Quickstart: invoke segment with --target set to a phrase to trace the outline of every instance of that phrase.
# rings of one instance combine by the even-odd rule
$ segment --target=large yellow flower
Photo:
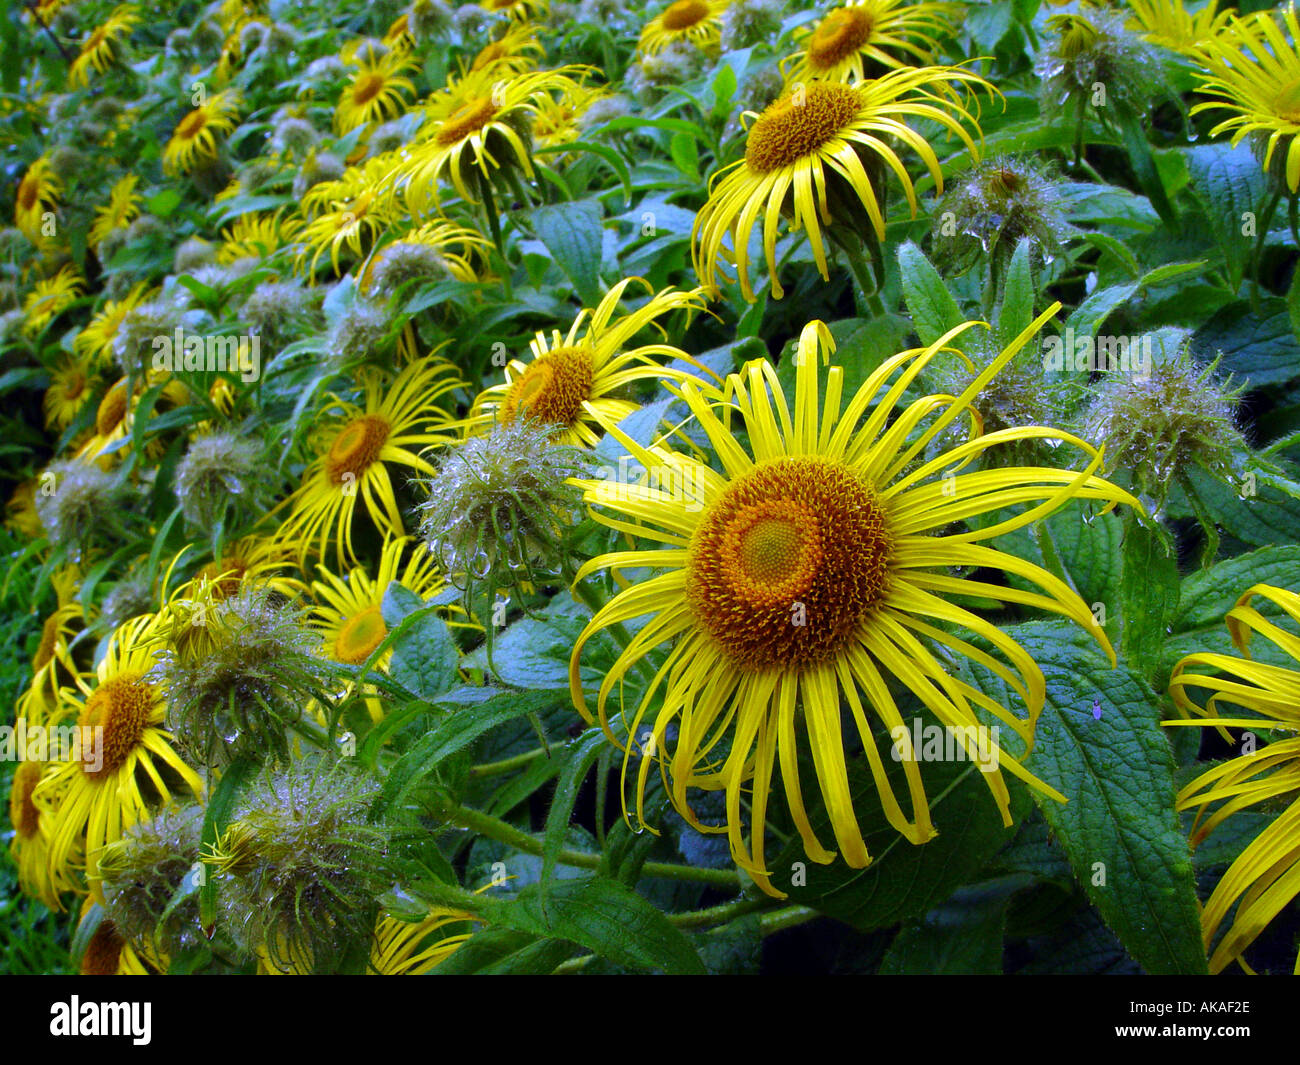
[[[52,875],[48,860],[50,816],[39,809],[32,796],[43,777],[47,763],[33,760],[25,760],[18,763],[12,780],[9,801],[9,817],[15,834],[9,850],[17,869],[19,887],[28,896],[40,901],[53,910],[63,909],[58,897],[76,888],[69,869],[58,869]]]
[[[47,159],[43,156],[33,162],[20,181],[15,198],[14,222],[34,245],[43,246],[49,241],[43,230],[45,213],[54,211],[63,187],[62,181],[53,172]]]
[[[1285,147],[1285,181],[1292,194],[1300,187],[1300,95],[1300,25],[1293,5],[1282,16],[1287,31],[1285,36],[1272,11],[1259,12],[1251,19],[1234,19],[1227,30],[1203,42],[1196,58],[1208,69],[1200,74],[1199,92],[1214,99],[1194,105],[1191,114],[1213,109],[1234,112],[1211,129],[1211,137],[1232,130],[1231,142],[1234,146],[1249,134],[1259,137],[1265,144],[1264,169],[1269,169],[1279,143]]]
[[[440,202],[438,183],[448,172],[458,193],[468,201],[477,202],[483,192],[481,186],[506,168],[516,167],[529,177],[533,173],[529,147],[531,120],[542,97],[572,88],[571,74],[581,69],[572,67],[505,76],[490,66],[459,79],[452,79],[426,106],[427,119],[410,151],[410,161],[400,168],[405,183],[407,199],[413,209],[424,212],[432,201]]]
[[[1181,710],[1205,716],[1207,720],[1165,722],[1170,725],[1238,727],[1257,732],[1281,734],[1276,740],[1206,771],[1182,789],[1177,808],[1198,810],[1192,841],[1194,846],[1239,811],[1255,805],[1272,805],[1290,796],[1289,805],[1238,855],[1215,888],[1201,913],[1211,972],[1218,973],[1235,960],[1250,971],[1243,955],[1270,922],[1300,894],[1300,737],[1300,671],[1251,660],[1248,644],[1258,633],[1300,663],[1300,638],[1278,626],[1252,605],[1257,596],[1269,600],[1292,624],[1300,622],[1300,594],[1260,583],[1244,591],[1225,620],[1234,643],[1245,658],[1213,653],[1190,654],[1176,665],[1169,690]],[[1188,688],[1201,688],[1213,693],[1203,709],[1190,698]],[[1221,716],[1221,703],[1241,707],[1259,716]],[[1215,940],[1225,921],[1230,925],[1216,946]],[[1294,971],[1300,976],[1300,953]]]
[[[878,240],[884,240],[885,222],[880,202],[885,164],[897,176],[914,216],[917,206],[912,181],[889,140],[896,139],[919,154],[941,192],[944,180],[938,158],[926,139],[903,122],[908,118],[929,119],[956,135],[974,156],[976,147],[961,121],[977,128],[975,119],[958,100],[950,82],[991,88],[973,72],[956,68],[929,67],[896,69],[874,80],[855,86],[826,82],[792,86],[759,116],[749,130],[745,158],[714,176],[709,199],[697,215],[692,233],[695,267],[705,288],[717,294],[718,260],[724,257],[735,262],[745,300],[754,300],[749,278],[749,236],[760,220],[773,297],[783,297],[774,255],[779,220],[786,213],[793,231],[806,230],[821,276],[830,277],[821,228],[835,222],[862,230],[868,224]]]
[[[909,4],[902,0],[851,0],[845,6],[834,8],[813,27],[804,27],[794,35],[803,50],[782,62],[790,81],[826,80],[843,82],[864,80],[883,69],[932,62],[935,39],[953,34],[950,4],[929,2]]]
[[[39,810],[50,817],[47,866],[52,880],[65,876],[77,860],[78,850],[84,840],[85,870],[93,892],[97,890],[98,854],[104,846],[120,838],[126,829],[146,817],[154,804],[170,802],[173,791],[183,787],[199,797],[204,789],[202,779],[176,753],[164,725],[166,708],[160,691],[146,678],[156,664],[153,654],[160,616],[152,615],[127,621],[110,636],[103,656],[93,675],[75,677],[76,690],[66,696],[79,726],[90,730],[96,741],[82,746],[81,759],[58,762],[35,787],[32,798]]]
[[[676,0],[644,26],[638,42],[638,55],[654,55],[675,42],[684,42],[706,51],[717,52],[719,44],[722,15],[726,11],[729,0]]]
[[[73,340],[74,350],[92,372],[107,368],[113,361],[113,346],[119,329],[128,314],[145,300],[149,292],[148,282],[139,282],[121,300],[108,300]]]
[[[530,342],[532,361],[511,360],[505,368],[506,382],[485,389],[476,400],[468,422],[469,432],[486,431],[496,421],[511,423],[522,415],[556,427],[558,441],[578,446],[595,447],[607,425],[615,424],[639,407],[636,403],[616,397],[615,392],[639,380],[683,380],[690,372],[663,366],[659,358],[679,359],[694,363],[693,357],[666,343],[653,343],[623,350],[632,337],[662,316],[676,309],[698,310],[705,304],[700,293],[663,290],[636,311],[614,318],[620,301],[632,278],[616,283],[594,310],[582,310],[564,336],[553,330],[550,342],[542,331]]]
[[[239,96],[235,90],[226,90],[212,95],[186,115],[177,126],[163,151],[163,168],[170,173],[187,173],[202,162],[214,158],[217,153],[217,138],[234,131],[239,105]]]
[[[472,934],[468,932],[449,934],[445,931],[449,926],[472,924],[475,918],[469,913],[434,907],[426,918],[417,922],[407,922],[383,914],[377,922],[370,960],[371,969],[375,975],[424,975],[454,953]]]
[[[476,72],[490,67],[498,76],[522,73],[536,67],[536,60],[532,57],[545,58],[545,50],[537,38],[537,28],[531,24],[526,23],[510,27],[499,39],[490,42],[480,50],[470,64],[469,72]]]
[[[1141,33],[1146,41],[1178,53],[1195,57],[1205,43],[1222,32],[1234,15],[1231,10],[1219,10],[1217,0],[1211,0],[1196,13],[1189,13],[1182,0],[1128,0],[1128,5],[1136,16],[1128,22],[1128,28]]]
[[[306,271],[314,272],[317,263],[328,247],[334,272],[340,273],[339,252],[345,246],[357,257],[364,256],[368,242],[400,216],[394,205],[396,158],[391,152],[368,160],[361,168],[351,168],[338,180],[315,186],[304,199],[303,210],[317,214],[297,234],[302,246],[298,261],[299,268],[309,252],[313,254]]]
[[[231,226],[222,231],[222,244],[217,248],[216,259],[220,265],[229,265],[243,258],[265,259],[292,240],[302,227],[301,221],[295,218],[284,218],[281,211],[243,214],[238,217]]]
[[[360,407],[338,397],[326,408],[319,433],[320,454],[304,471],[302,484],[290,501],[290,514],[275,539],[295,546],[300,561],[314,548],[323,556],[332,540],[341,566],[357,559],[353,546],[353,525],[358,499],[383,535],[401,535],[405,530],[389,467],[403,467],[429,476],[434,470],[413,448],[454,441],[450,416],[436,406],[441,397],[463,386],[453,365],[430,358],[412,363],[388,386],[384,376],[371,368],[364,376],[364,405]]]
[[[417,59],[410,52],[393,50],[381,55],[367,53],[362,57],[350,83],[344,88],[334,115],[334,124],[337,132],[344,133],[368,123],[382,121],[395,116],[402,111],[402,93],[414,93],[414,84],[404,75],[419,66]]]
[[[43,398],[43,405],[46,427],[56,432],[62,432],[74,419],[88,400],[96,384],[96,378],[85,366],[80,359],[67,359],[51,372],[51,380]]]
[[[95,208],[95,219],[90,229],[89,240],[92,245],[97,245],[104,240],[112,233],[125,228],[138,214],[143,197],[135,191],[139,178],[133,174],[128,174],[115,183],[110,192],[109,204]]]
[[[813,832],[800,790],[798,756],[806,744],[840,853],[854,869],[871,861],[849,797],[841,709],[854,721],[890,825],[915,844],[935,835],[917,762],[903,757],[912,815],[905,814],[885,773],[873,723],[906,730],[889,685],[906,687],[990,770],[983,775],[1006,821],[1011,822],[1003,769],[1060,799],[980,726],[976,706],[994,715],[1029,745],[1045,697],[1044,676],[1028,654],[996,625],[951,600],[970,595],[1065,615],[1087,629],[1113,657],[1107,639],[1078,595],[1045,570],[985,543],[1039,519],[1073,499],[1136,503],[1126,492],[1093,475],[1102,456],[1068,432],[1035,426],[1000,430],[927,458],[927,450],[956,419],[977,419],[969,404],[1059,308],[1058,303],[1024,330],[960,395],[919,397],[900,410],[898,401],[930,360],[976,322],[957,327],[929,346],[886,359],[842,408],[843,369],[830,369],[821,402],[818,360],[834,343],[822,322],[810,323],[799,338],[793,410],[767,360],[756,360],[728,378],[725,394],[686,384],[680,393],[717,456],[721,472],[689,455],[617,437],[648,472],[647,483],[582,482],[599,521],[663,546],[601,555],[581,568],[578,581],[599,570],[664,570],[634,583],[597,612],[575,644],[571,662],[572,698],[590,722],[579,669],[584,644],[602,629],[650,614],[599,685],[595,717],[627,754],[658,755],[674,806],[699,831],[728,832],[733,858],[774,895],[765,852],[766,811],[778,762],[788,806],[809,858],[826,864],[836,857]],[[954,473],[1000,442],[1045,438],[1077,446],[1090,461],[1082,472],[1032,467]],[[606,707],[611,694],[638,661],[664,642],[673,645],[620,736],[612,729]],[[997,673],[1025,703],[1025,717],[1000,705],[944,668],[943,653],[971,658]],[[703,826],[691,811],[687,788],[726,791],[726,828]],[[953,565],[1013,574],[1042,593],[951,574]],[[957,522],[1026,505],[1028,509],[977,528],[952,531]],[[990,644],[1001,661],[951,631],[962,627]],[[653,760],[644,756],[639,771],[637,815]],[[732,429],[738,416],[748,436],[748,451]]]
[[[68,82],[71,87],[88,87],[90,68],[102,74],[107,70],[118,54],[120,43],[130,34],[141,19],[137,8],[130,4],[123,4],[115,8],[104,22],[92,31],[82,43],[80,49],[69,70]]]
[[[75,266],[69,263],[64,265],[54,277],[36,282],[24,302],[23,311],[25,318],[24,331],[30,336],[35,336],[76,300],[83,290],[84,280]]]

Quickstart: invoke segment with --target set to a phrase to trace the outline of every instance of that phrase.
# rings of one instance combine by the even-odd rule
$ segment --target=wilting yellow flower
[[[687,383],[679,392],[721,463],[721,470],[662,446],[642,447],[614,432],[648,474],[648,483],[582,482],[598,521],[662,546],[600,555],[581,568],[578,581],[597,571],[664,570],[632,584],[598,611],[574,645],[570,671],[574,703],[591,722],[579,669],[586,641],[614,624],[651,614],[601,681],[594,716],[626,754],[623,773],[639,754],[637,814],[656,753],[675,809],[700,832],[727,832],[734,860],[777,896],[765,854],[766,813],[777,761],[791,815],[810,860],[829,864],[836,855],[815,835],[800,792],[798,763],[806,743],[840,854],[849,866],[862,869],[870,860],[850,798],[841,711],[855,723],[889,823],[911,843],[923,844],[935,834],[917,760],[903,758],[912,816],[903,812],[885,771],[872,721],[906,731],[889,685],[908,688],[985,768],[984,778],[1007,824],[1011,816],[1004,770],[1059,800],[981,726],[974,707],[989,711],[1029,746],[1045,695],[1044,675],[1027,653],[999,627],[951,599],[969,595],[1061,614],[1084,627],[1115,659],[1105,635],[1080,597],[1055,576],[986,542],[1026,526],[1074,499],[1135,503],[1131,496],[1093,474],[1102,458],[1086,441],[1057,430],[1034,426],[1000,430],[928,458],[927,450],[956,420],[972,418],[971,402],[1059,308],[1056,303],[999,353],[960,396],[923,396],[899,411],[899,400],[927,364],[975,322],[952,329],[932,345],[888,358],[842,406],[843,369],[831,368],[822,394],[818,363],[834,344],[822,322],[809,323],[798,341],[793,408],[767,360],[755,360],[728,378],[725,393]],[[999,443],[1033,438],[1068,442],[1088,457],[1085,471],[1024,467],[953,474]],[[653,647],[673,645],[620,736],[611,726],[607,703],[613,690]],[[927,641],[992,669],[1025,704],[1024,716],[1004,707],[946,669]],[[726,792],[726,827],[703,826],[691,811],[687,788]],[[954,566],[1011,573],[1042,593],[951,574]],[[952,631],[963,628],[991,644],[998,661]],[[1003,519],[957,532],[955,524],[984,513]],[[736,419],[743,422],[749,449],[736,438]],[[750,843],[745,843],[745,800],[749,805]]]
[[[99,26],[82,42],[79,53],[69,69],[68,82],[71,87],[87,87],[89,79],[89,68],[104,74],[116,57],[119,44],[130,34],[141,19],[137,8],[131,4],[123,4],[115,8],[104,22]]]
[[[1217,0],[1211,0],[1198,11],[1189,14],[1182,0],[1128,0],[1128,5],[1136,16],[1128,22],[1128,28],[1141,33],[1146,41],[1184,55],[1195,56],[1206,42],[1220,34],[1234,16],[1232,10],[1219,10]]]
[[[143,199],[135,190],[140,178],[133,174],[128,174],[115,183],[111,190],[108,205],[95,208],[95,218],[89,233],[89,240],[92,245],[97,245],[104,240],[112,233],[125,228],[138,214]]]
[[[450,926],[474,923],[474,917],[469,913],[434,907],[426,918],[417,922],[402,921],[385,915],[378,920],[369,966],[375,975],[425,975],[451,955],[471,937],[469,932],[448,935],[443,931]]]
[[[1293,194],[1300,188],[1300,99],[1300,25],[1293,5],[1282,15],[1287,33],[1283,34],[1272,11],[1259,12],[1252,19],[1234,19],[1226,30],[1202,43],[1196,57],[1208,70],[1199,73],[1198,91],[1215,99],[1197,104],[1190,110],[1193,115],[1208,109],[1235,112],[1211,129],[1211,137],[1232,130],[1231,144],[1235,146],[1247,135],[1254,135],[1266,144],[1263,167],[1268,171],[1279,143],[1285,148],[1285,183]]]
[[[636,279],[625,279],[614,286],[593,310],[583,309],[563,337],[554,329],[549,342],[544,332],[538,332],[530,343],[532,361],[511,360],[505,368],[506,382],[485,389],[477,398],[467,423],[469,433],[487,432],[495,421],[510,423],[522,416],[556,427],[557,441],[577,446],[595,447],[605,429],[639,408],[637,403],[616,397],[617,391],[640,380],[682,380],[690,376],[690,370],[665,367],[659,359],[679,359],[699,366],[690,355],[666,343],[652,343],[625,350],[627,343],[645,327],[675,309],[697,310],[705,306],[701,293],[667,289],[653,296],[645,305],[616,319],[615,314],[626,288]]]
[[[399,466],[427,475],[433,472],[429,463],[413,448],[454,441],[450,417],[435,405],[441,397],[463,386],[453,365],[430,358],[412,363],[388,386],[384,376],[371,368],[364,373],[364,406],[359,406],[337,397],[324,411],[319,436],[320,455],[305,469],[301,486],[290,500],[290,515],[276,534],[276,540],[294,546],[301,561],[314,547],[322,557],[332,540],[341,566],[357,559],[352,542],[354,518],[359,499],[383,535],[403,535],[404,525],[389,468]]]
[[[760,219],[773,297],[783,297],[774,254],[778,225],[784,211],[791,215],[791,230],[806,230],[821,277],[830,277],[821,228],[836,222],[862,232],[868,227],[883,241],[886,227],[876,186],[882,181],[885,164],[897,176],[914,215],[917,207],[913,184],[889,139],[896,139],[919,154],[941,192],[943,173],[936,154],[925,138],[904,123],[907,118],[930,119],[957,136],[974,157],[976,148],[962,121],[978,130],[974,116],[956,99],[950,81],[992,89],[979,75],[957,68],[928,67],[893,70],[874,80],[856,85],[821,82],[792,86],[755,120],[749,131],[745,158],[714,176],[707,202],[697,215],[692,233],[695,268],[705,288],[716,295],[719,258],[735,261],[744,299],[754,300],[749,277],[749,238]],[[723,247],[730,236],[732,249]]]
[[[800,27],[793,39],[802,46],[802,51],[786,59],[781,65],[789,81],[823,80],[844,82],[861,81],[882,71],[873,68],[893,68],[933,62],[933,49],[936,39],[953,34],[951,4],[926,2],[910,5],[903,0],[851,0],[845,6],[834,8],[813,27]]]
[[[458,193],[468,201],[478,202],[482,184],[512,166],[532,176],[529,124],[542,97],[571,87],[570,74],[581,70],[575,67],[518,74],[503,79],[490,66],[459,79],[449,79],[447,86],[426,105],[427,121],[418,134],[417,142],[409,147],[411,160],[400,168],[409,204],[417,211],[425,211],[431,201],[440,202],[438,183],[447,171]]]
[[[73,264],[65,264],[54,277],[36,282],[25,300],[23,308],[25,320],[24,330],[30,336],[36,335],[79,297],[85,282]]]
[[[408,52],[414,47],[415,41],[409,27],[410,16],[408,11],[401,14],[392,22],[382,38],[382,42],[391,49],[398,52]]]
[[[721,18],[728,5],[728,0],[676,0],[661,13],[646,23],[639,38],[637,50],[640,55],[654,55],[675,42],[684,42],[706,51],[717,52],[721,30]]]
[[[113,358],[113,345],[118,331],[127,315],[136,307],[145,300],[149,290],[147,282],[139,282],[121,300],[107,301],[75,338],[73,342],[74,351],[84,360],[88,370],[97,371],[110,364]]]
[[[97,893],[98,854],[105,845],[121,838],[125,829],[148,816],[151,805],[168,803],[178,783],[198,797],[203,792],[203,782],[172,748],[170,735],[163,726],[167,710],[162,695],[146,677],[156,664],[153,654],[158,615],[135,618],[113,632],[94,674],[74,675],[76,689],[66,696],[79,726],[90,730],[95,741],[81,746],[80,759],[57,762],[33,791],[32,798],[38,809],[50,818],[48,868],[51,878],[63,877],[72,866],[84,839],[85,873]]]
[[[76,885],[70,874],[70,869],[59,869],[56,876],[51,875],[48,859],[50,817],[38,808],[32,796],[43,775],[48,763],[34,760],[23,760],[18,763],[12,779],[9,800],[9,815],[14,831],[10,852],[17,870],[19,887],[27,896],[39,900],[52,910],[62,910],[59,895],[75,889]]]
[[[344,87],[334,115],[334,125],[337,132],[344,133],[367,123],[382,121],[395,116],[402,111],[401,93],[414,93],[414,84],[404,75],[418,66],[418,60],[407,51],[390,51],[381,56],[368,53],[360,59],[358,68],[349,84]]]
[[[240,98],[235,90],[226,90],[212,95],[183,118],[177,126],[163,151],[163,168],[169,173],[186,173],[201,162],[215,157],[217,153],[217,137],[229,134],[235,127]]]
[[[471,73],[490,68],[498,74],[517,74],[533,69],[537,62],[529,56],[529,52],[541,59],[545,58],[545,50],[537,38],[537,27],[526,23],[510,28],[502,37],[487,44],[476,55],[469,68]]]
[[[48,159],[43,156],[33,162],[20,181],[15,198],[14,220],[16,225],[32,243],[38,246],[44,246],[48,239],[42,231],[46,213],[54,211],[63,188],[61,180],[51,170]]]
[[[1206,716],[1204,721],[1171,721],[1164,724],[1243,728],[1256,732],[1280,732],[1278,739],[1206,771],[1181,790],[1177,808],[1198,810],[1191,841],[1195,846],[1236,813],[1256,804],[1272,805],[1290,795],[1290,804],[1234,860],[1213,891],[1202,912],[1203,933],[1212,973],[1218,973],[1235,960],[1250,971],[1243,955],[1259,935],[1300,893],[1300,737],[1300,671],[1250,659],[1249,640],[1258,633],[1300,663],[1300,639],[1260,613],[1252,603],[1259,596],[1271,602],[1293,623],[1300,622],[1300,594],[1259,583],[1246,590],[1225,617],[1228,630],[1243,658],[1214,653],[1195,653],[1178,662],[1171,677],[1170,692],[1180,710]],[[1221,716],[1221,703],[1244,708],[1258,716]],[[1202,709],[1187,692],[1190,687],[1213,692]],[[1216,935],[1227,920],[1229,928],[1215,946]],[[1294,972],[1300,976],[1300,954]]]
[[[61,688],[76,670],[69,650],[75,624],[79,624],[83,618],[82,606],[76,601],[62,603],[43,622],[41,639],[31,661],[33,676],[27,689],[17,702],[17,710],[29,724],[44,724],[50,720],[58,709],[58,695]]]
[[[315,186],[303,200],[304,210],[314,212],[327,203],[329,209],[321,211],[305,225],[298,235],[302,248],[298,260],[299,270],[308,253],[312,253],[306,272],[312,273],[327,248],[330,252],[331,264],[336,274],[340,273],[339,254],[341,248],[346,247],[359,257],[365,255],[365,247],[375,235],[396,220],[398,214],[394,207],[396,157],[389,153],[368,160],[361,168],[350,168],[340,179]]]

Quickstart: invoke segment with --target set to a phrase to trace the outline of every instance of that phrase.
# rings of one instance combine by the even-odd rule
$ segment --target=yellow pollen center
[[[359,80],[353,90],[353,102],[358,105],[365,105],[375,98],[383,87],[386,79],[381,75],[376,73],[369,73]]]
[[[664,29],[672,31],[680,31],[688,29],[707,19],[709,12],[709,6],[702,0],[676,0],[664,13],[661,18],[661,23]]]
[[[35,836],[39,826],[39,811],[32,799],[32,793],[42,777],[42,766],[40,762],[24,760],[18,763],[11,785],[10,804],[10,819],[19,837],[25,840]]]
[[[344,622],[335,640],[334,655],[337,661],[357,665],[364,663],[389,633],[383,620],[380,607],[370,606]]]
[[[755,122],[749,133],[745,158],[750,169],[763,173],[789,166],[809,156],[847,127],[862,108],[858,91],[849,85],[815,82],[799,91],[787,94],[770,105]]]
[[[125,417],[127,410],[127,397],[126,384],[123,379],[112,386],[101,401],[96,414],[96,430],[99,435],[106,436],[119,426]]]
[[[891,545],[884,511],[872,489],[848,468],[822,458],[783,458],[764,463],[731,485],[704,513],[688,547],[687,598],[701,626],[737,665],[755,670],[819,662],[835,654],[886,594]]]
[[[378,459],[391,431],[389,423],[378,415],[363,415],[351,421],[338,433],[330,447],[326,459],[327,473],[334,484],[343,484],[349,473],[353,479],[359,478]]]
[[[121,954],[125,942],[110,919],[104,918],[89,941],[82,959],[80,971],[82,975],[113,975],[117,973]]]
[[[247,559],[236,556],[225,556],[220,563],[210,562],[201,569],[200,576],[212,582],[214,596],[218,599],[225,599],[237,593],[241,582],[248,569]]]
[[[437,143],[443,146],[454,144],[482,130],[496,117],[498,110],[492,99],[489,97],[470,100],[456,109],[444,122],[436,137]]]
[[[814,70],[824,71],[832,68],[850,57],[871,40],[874,27],[870,14],[856,8],[841,8],[833,11],[820,23],[812,35],[808,48],[808,63]]]
[[[80,726],[97,730],[93,739],[87,743],[83,733],[83,772],[92,778],[113,773],[121,767],[140,743],[150,720],[157,697],[154,688],[143,680],[143,674],[128,672],[106,680],[90,695],[77,722]],[[102,753],[102,765],[97,769],[93,767]]]
[[[504,421],[513,422],[521,412],[543,423],[559,426],[571,426],[580,419],[583,402],[590,398],[594,377],[591,354],[587,348],[558,348],[531,363],[520,377],[512,384],[502,405],[501,413]]]
[[[177,127],[175,135],[182,140],[190,140],[197,136],[207,123],[207,117],[205,112],[201,110],[196,110],[187,115]]]
[[[1292,122],[1300,122],[1300,78],[1288,84],[1277,96],[1274,107],[1279,117]]]

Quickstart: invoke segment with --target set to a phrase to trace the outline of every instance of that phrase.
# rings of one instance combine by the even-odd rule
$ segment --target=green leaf
[[[1229,270],[1232,290],[1236,291],[1242,281],[1256,238],[1243,232],[1247,221],[1253,219],[1257,225],[1260,208],[1267,191],[1266,176],[1246,144],[1231,147],[1226,143],[1197,145],[1187,150],[1186,155],[1192,190],[1202,200],[1208,225],[1225,258]]]
[[[695,136],[684,133],[678,133],[673,135],[670,142],[670,154],[674,163],[683,174],[692,181],[699,182],[701,178],[699,167],[699,145]]]
[[[459,653],[446,622],[432,611],[425,609],[427,604],[414,593],[397,582],[392,582],[385,591],[381,604],[382,619],[390,631],[398,629],[404,619],[415,617],[393,642],[393,655],[388,672],[394,681],[422,698],[431,700],[454,687],[458,681]]]
[[[1204,353],[1209,359],[1222,352],[1221,373],[1231,372],[1238,378],[1245,378],[1255,387],[1286,384],[1300,376],[1300,344],[1293,329],[1287,302],[1279,297],[1268,297],[1261,301],[1261,312],[1257,315],[1247,300],[1238,300],[1223,307],[1196,331],[1192,339],[1193,350]]]
[[[1068,797],[1066,804],[1035,793],[1035,798],[1069,858],[1074,874],[1106,921],[1133,956],[1150,973],[1204,974],[1207,968],[1202,943],[1196,889],[1187,840],[1174,813],[1176,791],[1173,754],[1161,728],[1159,699],[1141,676],[1127,668],[1114,669],[1083,632],[1069,625],[1034,623],[1006,630],[1037,661],[1045,677],[1046,696],[1028,769]],[[1009,706],[1005,683],[977,665],[971,671],[976,683],[990,696]]]
[[[1170,202],[1145,132],[1142,116],[1122,107],[1114,110],[1127,153],[1139,185],[1163,221],[1172,229],[1176,229],[1178,224],[1177,216]]]
[[[1031,269],[1029,239],[1025,238],[1018,243],[1007,270],[997,325],[997,336],[1000,346],[1005,348],[1029,326],[1033,319],[1034,300],[1035,294]]]
[[[1139,288],[1139,282],[1132,282],[1097,289],[1082,302],[1069,317],[1066,324],[1066,330],[1072,329],[1075,336],[1095,336],[1100,330],[1105,321],[1116,309],[1130,301]]]
[[[565,748],[565,763],[552,798],[545,826],[541,883],[543,898],[564,845],[566,833],[579,790],[591,767],[605,748],[605,736],[599,728],[591,728]]]
[[[168,187],[144,199],[144,207],[150,213],[164,219],[170,216],[182,200],[180,191],[174,187]]]
[[[948,331],[966,320],[935,267],[914,243],[909,241],[899,248],[898,255],[903,296],[918,336],[924,345],[932,343]]]
[[[589,306],[595,306],[600,300],[600,268],[602,252],[602,214],[600,204],[594,200],[581,200],[558,205],[542,206],[534,212],[534,225],[538,237],[573,284],[580,299]]]
[[[1007,907],[1014,893],[1031,882],[1028,877],[1020,876],[959,889],[946,904],[930,911],[921,920],[905,924],[881,962],[878,975],[942,974],[953,975],[998,975],[1002,973],[1003,938]]]
[[[480,974],[485,975],[546,975],[575,952],[573,946],[562,941],[539,939],[534,935],[510,929],[487,928],[478,930],[450,957],[437,965],[429,974],[439,976]]]
[[[1177,634],[1201,629],[1222,627],[1227,612],[1235,606],[1239,597],[1252,585],[1260,583],[1286,588],[1300,588],[1300,546],[1286,545],[1267,547],[1219,562],[1208,568],[1189,575],[1184,582],[1181,603],[1171,619],[1171,631]],[[1269,605],[1263,600],[1258,600],[1256,605],[1261,608]]]
[[[1149,677],[1158,661],[1169,624],[1177,611],[1181,591],[1176,556],[1169,551],[1156,533],[1130,513],[1126,516],[1122,549],[1124,580],[1121,585],[1122,647],[1125,659],[1136,668],[1147,670]]]
[[[654,905],[613,879],[598,877],[558,881],[549,886],[544,907],[537,887],[529,887],[511,902],[492,902],[483,909],[483,916],[494,928],[506,927],[543,937],[571,941],[615,963],[637,969],[661,970],[671,975],[703,975],[706,967],[688,939]]]

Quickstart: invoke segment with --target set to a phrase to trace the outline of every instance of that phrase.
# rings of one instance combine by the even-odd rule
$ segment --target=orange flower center
[[[353,101],[356,105],[363,106],[367,104],[377,96],[385,83],[383,75],[376,73],[368,73],[357,82],[353,90]]]
[[[125,942],[110,919],[103,918],[87,946],[81,962],[81,975],[113,975],[117,973],[121,955]]]
[[[389,633],[383,620],[380,607],[370,606],[344,622],[335,640],[334,655],[337,661],[348,664],[359,665],[365,662]]]
[[[200,133],[207,123],[207,114],[201,109],[192,112],[185,117],[176,128],[175,136],[183,140],[190,140],[194,138]]]
[[[750,169],[762,174],[788,166],[811,155],[848,126],[861,109],[861,98],[853,86],[815,82],[782,97],[769,106],[755,122],[749,133],[745,159]]]
[[[821,21],[812,35],[808,48],[808,62],[813,70],[821,72],[832,68],[849,58],[871,39],[874,26],[871,16],[859,8],[841,8],[833,11]]]
[[[701,625],[737,665],[752,669],[818,662],[835,654],[885,594],[891,545],[883,511],[872,489],[846,467],[820,458],[800,457],[768,461],[732,484],[702,517],[689,546],[686,595]]]
[[[57,644],[59,634],[60,620],[57,613],[49,616],[43,623],[41,640],[32,660],[33,671],[39,671],[53,659]]]
[[[391,431],[389,423],[380,416],[371,414],[357,417],[344,426],[336,436],[326,456],[326,468],[331,481],[336,484],[344,484],[350,474],[353,480],[357,479],[378,459]]]
[[[31,761],[20,761],[18,765],[11,784],[10,803],[10,819],[19,838],[26,840],[36,836],[39,824],[39,811],[32,799],[32,793],[42,777],[42,763]]]
[[[199,576],[212,582],[214,596],[218,599],[223,600],[237,594],[241,582],[249,567],[246,559],[240,556],[223,556],[219,564],[214,561],[207,564],[200,570]]]
[[[490,123],[498,113],[498,109],[491,97],[473,99],[461,105],[444,121],[436,137],[437,143],[443,146],[454,144],[480,131]]]
[[[586,348],[558,348],[528,365],[525,371],[511,386],[501,408],[503,420],[510,424],[522,413],[544,423],[559,426],[570,426],[577,422],[582,412],[582,403],[590,398],[594,376],[591,354]]]
[[[125,378],[112,386],[101,401],[96,414],[96,431],[101,436],[106,436],[119,426],[127,414],[128,399]]]
[[[140,745],[157,700],[155,688],[144,681],[141,673],[127,672],[102,682],[87,700],[78,722],[79,726],[96,729],[95,739],[88,743],[83,740],[83,772],[91,778],[113,773],[124,765],[132,752]],[[102,764],[98,770],[93,766],[102,752]]]
[[[35,208],[39,200],[39,181],[34,175],[28,174],[21,180],[17,194],[17,202],[22,211],[29,212]]]
[[[709,14],[709,5],[702,0],[678,0],[666,9],[661,18],[661,23],[664,29],[671,31],[682,31],[690,28],[705,20]]]

